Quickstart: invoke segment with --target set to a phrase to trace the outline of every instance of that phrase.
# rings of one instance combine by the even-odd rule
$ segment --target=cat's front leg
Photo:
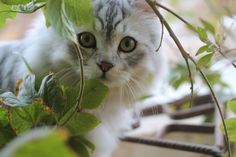
[[[99,126],[90,133],[88,134],[88,138],[95,144],[96,148],[94,152],[93,152],[91,156],[94,157],[111,157],[112,153],[117,146],[118,142],[118,136],[115,130],[111,130],[113,129],[107,127],[106,124],[100,124]]]

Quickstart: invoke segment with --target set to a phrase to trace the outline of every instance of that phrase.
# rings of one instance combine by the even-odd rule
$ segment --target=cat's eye
[[[82,46],[86,48],[96,48],[96,40],[93,34],[89,32],[85,32],[78,34],[78,35],[77,37],[80,44]]]
[[[137,44],[136,40],[131,37],[128,36],[128,37],[123,38],[120,43],[119,47],[119,51],[121,51],[127,53],[131,52],[135,49]]]

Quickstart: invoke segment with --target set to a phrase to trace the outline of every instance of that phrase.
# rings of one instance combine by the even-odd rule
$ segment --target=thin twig
[[[161,33],[161,37],[159,45],[157,49],[156,50],[157,53],[160,49],[161,48],[164,36],[164,25],[162,21],[161,20],[160,18],[161,28],[162,32]]]
[[[192,25],[180,16],[170,9],[156,2],[155,5],[156,5],[165,10],[169,12],[175,16],[187,25]]]
[[[189,25],[190,25],[190,24],[178,15],[176,14],[172,11],[171,10],[155,2],[151,2],[150,0],[146,0],[147,3],[151,6],[153,10],[159,18],[160,20],[166,28],[167,29],[169,33],[172,38],[178,38],[175,35],[175,34],[167,22],[160,13],[156,7],[157,4],[158,4],[158,6],[165,8],[167,11],[171,11],[170,12],[175,14],[178,18],[182,19],[182,21]],[[190,88],[191,92],[191,96],[193,99],[194,89],[194,85],[193,81],[192,74],[188,59],[190,56],[184,49],[182,45],[179,40],[175,40],[177,46],[181,53],[181,54],[183,57],[186,63],[189,75],[190,82],[191,86]],[[192,99],[190,102],[190,107],[192,103]]]
[[[78,44],[75,44],[77,53],[79,58],[80,66],[80,86],[79,97],[78,95],[77,100],[76,107],[78,111],[81,109],[80,106],[82,99],[83,94],[85,85],[84,74],[83,59],[83,57],[80,49]]]
[[[225,139],[227,144],[228,154],[229,152],[229,157],[231,157],[231,153],[230,144],[228,132],[226,128],[226,124],[224,120],[224,115],[222,111],[218,100],[214,92],[213,88],[212,88],[210,83],[208,79],[204,73],[197,64],[195,60],[191,57],[189,59],[193,62],[197,69],[200,73],[202,77],[207,85],[210,91],[214,101],[215,102],[221,118],[225,134],[226,138]]]
[[[179,50],[183,57],[184,57],[185,61],[187,60],[186,64],[187,63],[189,58],[194,64],[200,73],[202,77],[207,85],[210,91],[214,101],[215,102],[220,114],[221,118],[224,128],[224,130],[226,138],[227,146],[229,154],[229,157],[231,157],[231,153],[230,148],[229,138],[225,123],[223,114],[221,109],[220,106],[219,102],[213,90],[209,81],[203,72],[199,67],[193,58],[186,52],[181,43],[175,34],[170,26],[166,21],[159,11],[156,7],[157,3],[155,1],[147,0],[146,1],[156,14],[163,22],[163,23],[165,27],[169,33],[171,37],[174,41]]]
[[[83,94],[85,85],[84,76],[83,58],[81,51],[78,44],[76,43],[74,43],[75,49],[78,56],[79,61],[80,65],[80,84],[79,95],[78,95],[74,111],[71,114],[61,125],[63,126],[64,125],[73,117],[75,113],[81,110],[80,106],[82,99]]]

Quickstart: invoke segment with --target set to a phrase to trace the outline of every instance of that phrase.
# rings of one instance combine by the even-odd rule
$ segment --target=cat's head
[[[150,54],[155,52],[158,46],[160,38],[160,32],[159,21],[154,15],[154,14],[144,0],[94,0],[93,3],[95,20],[93,28],[82,27],[78,28],[77,36],[84,59],[84,64],[85,76],[88,78],[93,78],[102,80],[106,84],[111,87],[120,86],[130,80],[135,75],[141,71],[145,71],[148,63]]]

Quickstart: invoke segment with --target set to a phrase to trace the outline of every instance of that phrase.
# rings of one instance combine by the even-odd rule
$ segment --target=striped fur
[[[155,52],[160,42],[160,26],[159,21],[150,10],[147,11],[147,5],[144,0],[93,0],[95,20],[94,27],[90,28],[82,26],[77,29],[77,33],[88,32],[92,33],[95,37],[96,41],[96,48],[90,48],[80,47],[84,58],[84,65],[85,77],[99,79],[109,86],[110,92],[100,108],[93,112],[102,120],[102,124],[87,136],[96,144],[97,148],[92,157],[110,157],[112,150],[117,146],[119,132],[120,128],[127,128],[132,121],[132,117],[127,109],[128,105],[134,104],[135,100],[146,91],[150,85],[147,80],[151,73],[156,78],[161,76],[163,70],[164,63],[163,54]],[[27,74],[27,70],[15,53],[21,53],[32,67],[34,72],[40,77],[45,75],[50,72],[54,72],[62,82],[68,82],[72,84],[79,82],[79,65],[77,55],[72,44],[56,34],[52,28],[46,28],[44,24],[44,20],[41,16],[35,24],[35,28],[29,32],[24,39],[11,43],[1,44],[0,49],[0,72],[1,88],[5,90],[9,89],[14,91],[14,83],[17,78],[22,77]],[[136,40],[137,44],[136,48],[129,53],[125,53],[118,49],[121,40],[128,36]],[[97,64],[103,61],[110,62],[114,66],[106,74],[106,80],[102,77],[104,73],[99,68]]]

